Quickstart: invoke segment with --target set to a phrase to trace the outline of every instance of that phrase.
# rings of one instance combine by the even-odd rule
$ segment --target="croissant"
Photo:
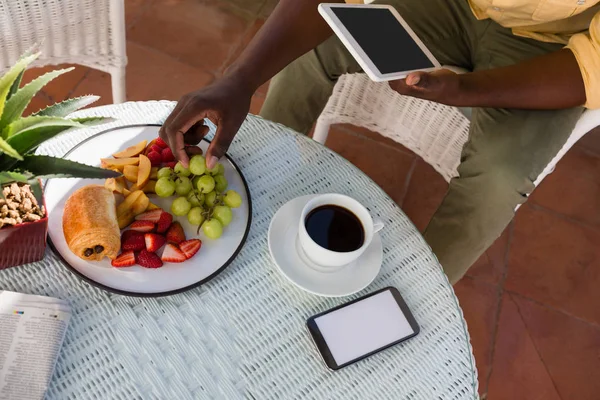
[[[68,246],[73,253],[82,259],[88,261],[99,261],[106,257],[113,259],[117,256],[120,246],[120,232],[117,221],[115,198],[112,192],[100,185],[89,185],[75,191],[66,201],[63,217],[63,231]]]

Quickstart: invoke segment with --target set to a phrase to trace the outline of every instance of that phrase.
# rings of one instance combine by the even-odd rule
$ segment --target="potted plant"
[[[73,177],[86,178],[109,178],[119,176],[117,172],[45,155],[35,154],[35,150],[45,141],[68,129],[104,122],[106,118],[101,117],[81,118],[66,118],[67,115],[96,101],[98,96],[85,96],[66,100],[36,112],[28,116],[23,116],[24,111],[35,94],[51,80],[71,70],[70,68],[48,72],[22,87],[21,80],[28,65],[38,57],[40,53],[34,54],[27,53],[0,78],[0,269],[32,262],[42,259],[45,251],[48,221],[41,188],[41,179],[58,177],[65,178]]]

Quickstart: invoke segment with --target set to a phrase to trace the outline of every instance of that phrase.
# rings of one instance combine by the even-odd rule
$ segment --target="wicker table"
[[[236,260],[219,276],[200,288],[166,298],[131,298],[105,292],[81,281],[65,267],[50,249],[42,262],[0,271],[0,288],[67,299],[71,302],[74,312],[48,393],[48,399],[239,399],[243,398],[264,399],[477,399],[477,375],[466,325],[455,295],[433,254],[411,222],[380,188],[350,163],[317,143],[282,126],[249,115],[230,149],[230,154],[240,167],[248,181],[253,201],[253,224],[247,242]],[[399,289],[421,327],[421,334],[407,342],[337,372],[331,372],[324,367],[304,327],[306,318],[350,299],[318,297],[299,290],[281,275],[270,258],[267,243],[267,232],[270,220],[279,207],[297,196],[325,192],[341,192],[355,197],[387,223],[382,233],[384,256],[382,270],[374,282],[359,295],[390,285]],[[174,106],[172,102],[161,101],[114,105],[79,111],[78,116],[104,115],[116,117],[116,121],[106,125],[67,133],[47,143],[39,152],[60,156],[86,137],[110,127],[146,123],[162,123]]]

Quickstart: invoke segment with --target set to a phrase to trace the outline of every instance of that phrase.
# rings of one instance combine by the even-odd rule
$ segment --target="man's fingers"
[[[184,136],[184,141],[186,145],[197,145],[202,140],[209,130],[208,126],[204,125],[203,121],[199,121],[186,132]]]
[[[184,133],[178,130],[175,135],[170,135],[172,145],[171,148],[175,157],[184,167],[188,167],[189,160],[188,156],[186,152],[184,140]]]
[[[166,133],[170,140],[169,143],[174,155],[186,168],[189,161],[185,150],[184,136],[190,128],[205,117],[206,111],[200,107],[200,109],[190,101],[186,106],[175,118],[170,125],[166,126]]]
[[[187,97],[182,97],[178,102],[161,127],[159,131],[159,136],[167,143],[169,143],[167,132],[166,128],[171,125],[172,122],[177,116],[185,107],[188,101]]]
[[[202,155],[203,153],[202,149],[200,147],[194,146],[187,146],[186,145],[185,150],[187,154],[190,158],[198,154]]]
[[[206,157],[207,167],[212,168],[216,165],[219,159],[225,154],[231,143],[236,132],[237,128],[234,124],[222,119],[220,119],[217,124],[217,129],[214,138],[207,151]]]

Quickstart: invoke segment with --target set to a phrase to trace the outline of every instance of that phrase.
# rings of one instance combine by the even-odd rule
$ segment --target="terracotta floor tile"
[[[255,95],[258,95],[264,97],[267,95],[270,82],[271,81],[267,81],[267,82],[260,86],[255,93]]]
[[[362,136],[389,146],[403,152],[414,154],[413,152],[401,144],[389,138],[382,136],[380,133],[372,131],[366,128],[352,125],[348,124],[340,124],[340,126],[350,129]]]
[[[406,179],[408,173],[414,160],[414,156],[407,155],[373,141],[356,135],[348,131],[333,126],[328,137],[327,146],[347,159],[368,175],[396,202],[399,203],[404,195]]]
[[[421,232],[425,229],[431,218],[441,203],[444,197],[448,187],[447,182],[428,164],[421,159],[418,159],[408,187],[408,190],[401,206],[403,210],[409,217]]]
[[[576,147],[580,147],[591,151],[599,155],[600,155],[600,126],[590,131],[585,136],[580,139],[576,145]]]
[[[252,98],[251,102],[250,111],[251,114],[257,115],[259,114],[263,104],[266,98],[256,95],[255,94]]]
[[[226,2],[243,11],[248,13],[253,16],[259,13],[263,7],[266,0],[223,0]]]
[[[530,200],[535,203],[547,208],[579,220],[600,225],[600,157],[580,147],[573,147],[558,164],[555,171],[547,177],[533,193]]]
[[[154,0],[126,0],[125,3],[125,19],[126,27],[130,27],[137,22],[142,15],[147,10]]]
[[[507,277],[505,289],[516,292],[524,296],[552,306],[584,319],[600,324],[600,290],[600,246],[600,230],[566,220],[550,212],[533,209],[532,206],[524,206],[519,212],[516,218],[514,232],[510,250]]]
[[[133,101],[166,99],[171,100],[177,100],[184,94],[207,85],[214,79],[212,75],[173,59],[164,54],[129,41],[127,47],[129,61],[126,73],[127,100]],[[110,75],[97,71],[92,71],[76,89],[75,94],[79,95],[92,93],[102,96],[100,104],[108,104],[112,102]]]
[[[100,96],[100,99],[92,105],[94,107],[103,105],[112,104],[112,100],[111,79],[109,74],[101,71],[91,69],[87,75],[75,89],[72,94],[72,97],[79,96],[88,95],[90,94]]]
[[[600,327],[590,325],[582,321],[515,295],[513,299],[516,303],[530,335],[549,372],[562,399],[597,400],[600,396]]]
[[[227,68],[235,61],[247,46],[256,34],[264,24],[265,20],[263,19],[257,19],[247,28],[246,32],[242,35],[241,39],[231,54],[223,65],[220,72],[224,73]]]
[[[230,55],[234,51],[251,22],[225,3],[214,0],[207,1],[183,0],[175,1],[155,1],[134,26],[128,28],[128,40],[159,50],[185,63],[209,71],[219,71]]]
[[[506,293],[503,297],[491,374],[488,389],[487,400],[561,400],[550,376],[539,355],[514,302]]]
[[[491,356],[494,331],[498,314],[499,298],[499,292],[497,287],[471,278],[464,278],[453,287],[457,295],[467,323],[478,371],[480,393],[485,393],[487,389],[487,379],[491,366]]]
[[[260,11],[259,15],[265,18],[269,16],[272,12],[279,2],[279,0],[266,0],[263,6]]]
[[[500,283],[506,269],[506,257],[508,249],[510,236],[510,225],[497,240],[492,245],[475,263],[467,272],[467,276],[494,284]]]
[[[42,67],[30,68],[26,71],[23,77],[22,84],[23,85],[46,73],[51,71],[71,67],[75,69],[56,78],[44,86],[44,91],[50,98],[56,102],[59,102],[66,99],[77,85],[80,83],[90,69],[81,65],[67,64],[61,64],[59,65],[50,65]]]
[[[27,116],[31,114],[49,106],[53,104],[50,98],[42,90],[34,96],[22,115]]]

